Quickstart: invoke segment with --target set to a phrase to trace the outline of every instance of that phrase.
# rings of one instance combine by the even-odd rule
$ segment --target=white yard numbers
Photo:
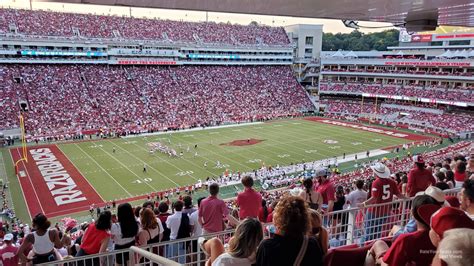
[[[132,183],[137,184],[141,184],[146,182],[147,183],[154,181],[151,179],[153,178],[145,178],[141,180],[138,179],[133,181],[132,182]]]
[[[247,161],[249,163],[259,163],[263,160],[259,159],[252,159]]]
[[[92,148],[101,148],[104,146],[101,144],[95,144],[88,147]]]
[[[280,158],[286,158],[291,156],[288,154],[281,154],[277,156]]]
[[[317,150],[305,150],[306,153],[310,154],[317,153]]]
[[[332,149],[333,149],[333,150],[342,148],[339,146],[331,146],[327,148]]]
[[[372,139],[373,142],[380,142],[383,140],[381,139]]]
[[[337,144],[338,142],[339,141],[328,139],[327,139],[323,141],[325,144]]]
[[[195,172],[188,170],[190,171],[183,171],[176,173],[176,176],[184,176],[191,175]]]
[[[361,145],[363,143],[359,142],[352,142],[351,144],[355,146]]]
[[[124,142],[124,144],[134,144],[138,142],[136,141],[128,141]]]
[[[194,137],[194,135],[190,134],[186,135],[183,136],[185,137]]]

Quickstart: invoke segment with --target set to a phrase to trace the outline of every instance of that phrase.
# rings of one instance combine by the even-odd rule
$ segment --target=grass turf
[[[234,171],[251,171],[264,165],[286,165],[303,161],[312,161],[348,154],[411,142],[410,140],[392,137],[369,132],[298,119],[273,121],[265,123],[198,131],[176,132],[152,136],[58,144],[59,147],[105,200],[119,199],[188,184],[195,184],[198,178],[204,181],[206,177],[220,175],[227,169]],[[22,221],[30,220],[18,181],[15,175],[8,149],[1,150],[16,214]],[[161,153],[149,154],[147,143],[159,141],[179,151],[184,151],[184,158],[171,158]],[[237,140],[245,140],[249,138],[264,140],[257,144],[249,146],[238,146],[219,145]],[[222,190],[222,198],[232,197],[240,186]],[[72,213],[73,217],[87,218],[87,212]],[[206,191],[199,191],[195,196],[206,196]],[[324,140],[336,140],[337,144],[327,144]],[[146,162],[148,172],[143,174],[143,166]],[[221,167],[216,167],[216,161],[220,161]],[[186,152],[188,145],[191,152]],[[203,167],[206,161],[208,167]],[[144,201],[140,199],[137,204]],[[112,153],[114,146],[116,151]],[[171,144],[167,143],[170,138]],[[198,156],[194,155],[197,150]],[[194,149],[196,143],[198,148]]]
[[[303,161],[310,161],[339,156],[344,152],[348,154],[406,143],[408,140],[357,130],[303,120],[282,120],[267,123],[215,129],[183,132],[143,137],[63,144],[58,145],[61,149],[105,200],[120,199],[189,184],[194,184],[199,179],[204,180],[209,176],[221,175],[226,169],[244,172],[260,168],[263,165],[286,165]],[[178,152],[183,151],[183,158],[172,158],[160,153],[150,154],[147,143],[158,141],[172,147]],[[236,146],[220,145],[237,140],[245,140],[249,138],[264,140],[258,144],[247,146]],[[324,140],[336,140],[337,144],[327,144]],[[147,164],[147,173],[143,172],[143,165]],[[216,161],[220,161],[220,167],[216,166]],[[190,152],[186,152],[189,145]],[[207,161],[207,167],[203,166]],[[167,143],[170,138],[171,144]],[[198,148],[194,149],[196,143]]]

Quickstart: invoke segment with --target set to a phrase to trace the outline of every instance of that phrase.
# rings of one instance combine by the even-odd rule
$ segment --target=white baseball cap
[[[5,235],[3,239],[6,241],[12,241],[14,237],[13,234],[9,233]]]

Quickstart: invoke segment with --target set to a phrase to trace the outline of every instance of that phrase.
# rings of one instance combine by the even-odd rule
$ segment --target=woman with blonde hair
[[[273,238],[265,239],[260,245],[257,251],[256,266],[285,265],[312,266],[323,265],[323,252],[317,240],[313,237],[308,237],[311,227],[311,217],[309,213],[309,208],[305,201],[300,196],[287,196],[280,200],[275,209],[273,216],[273,222],[276,228]]]
[[[164,229],[152,210],[148,208],[146,208],[141,211],[140,216],[140,228],[138,234],[138,239],[137,243],[139,246],[143,246],[151,244],[160,242],[163,234]]]
[[[250,265],[255,263],[255,256],[257,248],[263,238],[263,230],[261,224],[257,218],[245,218],[237,227],[234,236],[230,239],[227,251],[225,249],[220,239],[215,238],[205,241],[204,238],[199,238],[198,242],[206,255],[210,257],[206,264],[208,266],[222,265],[225,266],[227,265],[238,266]]]

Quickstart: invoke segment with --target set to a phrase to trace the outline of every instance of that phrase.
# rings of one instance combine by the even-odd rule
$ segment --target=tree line
[[[334,34],[330,33],[324,33],[322,41],[322,51],[336,51],[340,49],[342,50],[365,51],[375,50],[382,51],[386,51],[388,46],[398,46],[399,30],[394,29],[373,33],[364,34],[359,31],[355,30],[348,34],[338,33]]]

